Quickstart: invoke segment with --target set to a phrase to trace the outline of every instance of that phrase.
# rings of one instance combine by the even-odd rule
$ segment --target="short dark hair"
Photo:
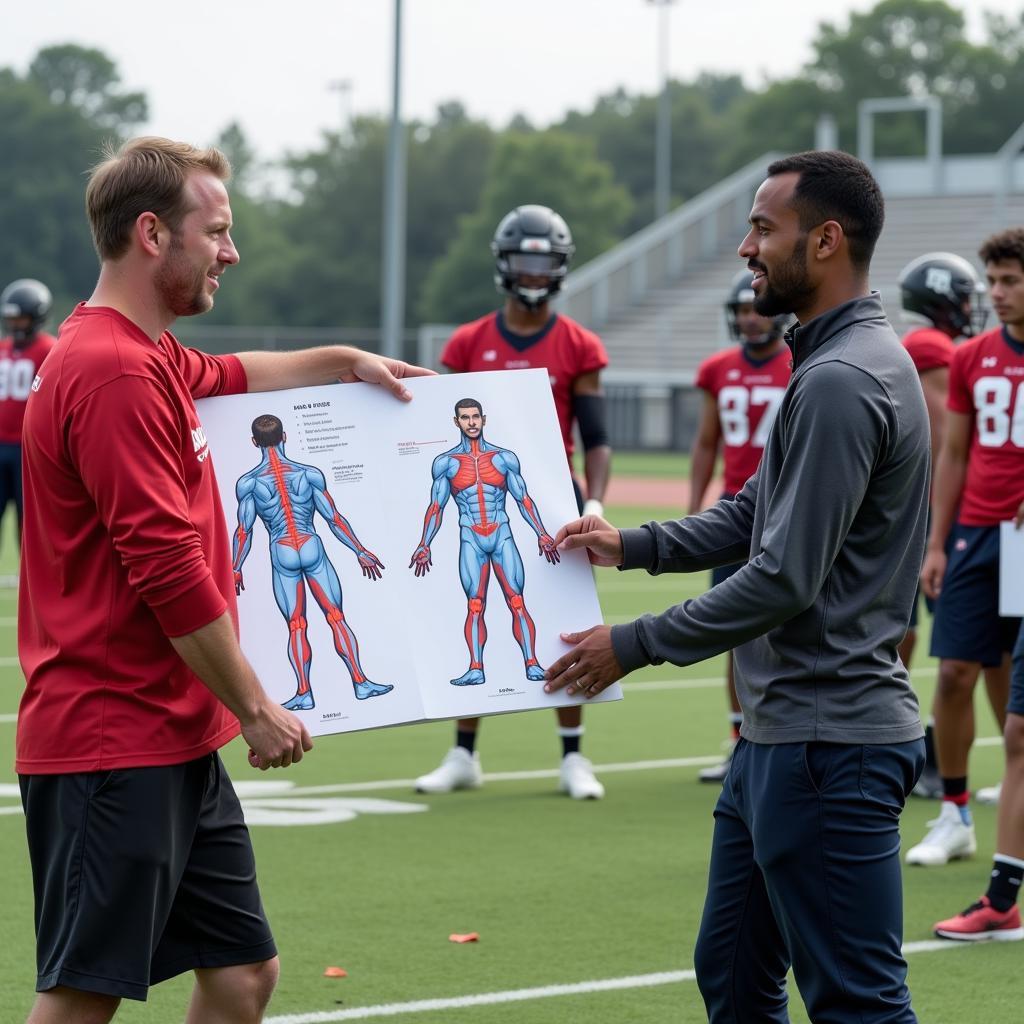
[[[283,441],[283,423],[279,418],[271,414],[263,414],[255,418],[251,428],[253,438],[259,447],[264,448],[276,447]]]
[[[456,402],[454,407],[455,417],[458,417],[459,408],[474,407],[483,415],[483,410],[479,401],[471,398],[465,398]]]
[[[132,228],[139,215],[147,211],[155,214],[175,233],[188,211],[189,198],[185,190],[188,174],[199,171],[209,172],[225,182],[230,178],[230,163],[223,153],[214,148],[199,149],[189,144],[152,136],[131,139],[117,150],[109,142],[104,152],[105,159],[92,170],[86,191],[86,207],[95,247],[101,260],[116,260],[128,252]]]
[[[866,164],[843,151],[807,151],[783,158],[772,163],[768,169],[768,177],[789,173],[800,174],[790,205],[798,212],[801,229],[806,232],[827,220],[833,220],[840,224],[848,240],[851,261],[858,269],[867,270],[884,222],[884,201],[880,187]]]
[[[979,250],[979,256],[983,263],[998,262],[1013,260],[1018,261],[1024,271],[1024,228],[1017,227],[1005,230],[990,237],[984,242]]]

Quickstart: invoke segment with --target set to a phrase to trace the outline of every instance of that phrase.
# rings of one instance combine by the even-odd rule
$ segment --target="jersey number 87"
[[[728,386],[721,389],[718,396],[719,415],[725,444],[735,447],[749,443],[755,448],[764,448],[777,410],[785,392],[784,388],[769,386],[756,386],[749,388],[742,386]],[[751,412],[754,407],[764,407],[755,430],[751,430]]]

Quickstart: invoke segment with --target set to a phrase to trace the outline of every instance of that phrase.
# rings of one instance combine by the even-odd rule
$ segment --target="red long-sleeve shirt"
[[[24,774],[48,774],[182,763],[219,748],[239,732],[238,721],[184,663],[168,640],[205,626],[228,610],[236,617],[230,546],[208,448],[192,399],[246,390],[245,372],[236,356],[212,357],[183,347],[166,331],[157,344],[116,310],[80,305],[61,327],[58,342],[36,380],[27,405],[23,455],[25,510],[18,626],[20,659],[27,683],[19,710],[15,771]]]

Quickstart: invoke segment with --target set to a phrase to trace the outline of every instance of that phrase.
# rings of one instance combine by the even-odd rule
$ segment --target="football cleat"
[[[974,826],[965,824],[962,819],[959,807],[950,801],[942,801],[939,817],[928,822],[930,830],[922,842],[911,848],[906,855],[906,863],[910,865],[933,866],[943,865],[952,860],[973,856],[977,848]]]
[[[703,783],[715,783],[722,784],[727,776],[731,762],[733,750],[735,746],[735,741],[730,741],[728,745],[728,752],[725,758],[717,764],[701,769],[698,773],[698,780]]]
[[[560,769],[559,790],[569,794],[571,798],[578,800],[603,798],[605,791],[603,786],[594,774],[591,762],[585,757],[577,752],[566,754],[562,761]]]
[[[1024,932],[1018,906],[1015,904],[1004,912],[997,911],[991,904],[987,896],[982,896],[980,900],[972,904],[961,913],[949,919],[935,923],[934,934],[939,937],[959,941],[1015,941],[1024,939]]]
[[[1001,782],[994,786],[979,788],[975,794],[975,800],[982,805],[994,806],[998,805],[1001,793]]]
[[[439,767],[433,771],[416,779],[415,790],[422,793],[447,793],[455,790],[480,788],[483,781],[482,772],[478,754],[470,752],[464,748],[457,746],[448,751]]]

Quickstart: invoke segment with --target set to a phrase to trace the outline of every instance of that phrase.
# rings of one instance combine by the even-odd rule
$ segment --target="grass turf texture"
[[[283,972],[269,1015],[296,1015],[689,969],[703,900],[716,787],[698,784],[696,766],[605,773],[606,800],[579,804],[557,794],[555,778],[491,782],[478,792],[416,797],[408,786],[348,795],[423,804],[430,810],[415,814],[362,814],[342,824],[252,828],[264,898],[280,948]],[[721,659],[684,669],[665,665],[630,676],[623,703],[589,710],[583,751],[598,765],[717,755],[726,731]],[[287,772],[257,774],[246,765],[241,741],[228,746],[223,755],[235,780],[290,780],[299,788],[409,778],[433,768],[452,741],[451,723],[433,724],[321,739],[307,760]],[[936,1024],[1013,1020],[1019,1012],[1019,985],[1005,983],[1018,975],[1020,947],[993,945],[910,956],[910,979],[919,1019]],[[694,981],[398,1016],[420,1024],[554,1024],[558,1022],[673,1024],[705,1019]],[[22,1022],[31,1003],[34,980],[31,891],[22,816],[0,813],[4,938],[0,945],[0,1024]],[[906,941],[929,940],[931,923],[961,909],[984,889],[994,839],[995,809],[974,806],[980,852],[973,862],[905,872]],[[560,751],[551,714],[535,713],[503,716],[484,722],[479,747],[486,772],[555,769]],[[654,578],[605,570],[597,576],[606,622],[618,622],[700,593],[705,575]],[[0,716],[14,713],[23,683],[14,657],[16,591],[0,589]],[[126,1022],[180,1021],[192,980],[186,975],[154,988],[147,1004],[124,1002],[117,1019]],[[972,787],[997,782],[1003,758],[998,745],[986,745],[972,752]],[[938,804],[912,799],[903,817],[904,846],[919,841]],[[13,785],[13,722],[0,724],[0,785]],[[608,509],[620,526],[671,516],[675,509]],[[915,683],[925,708],[931,699],[933,663],[919,653]],[[979,736],[994,737],[997,730],[979,693]],[[0,554],[0,575],[14,570],[8,522]],[[632,684],[688,679],[690,688],[656,689]],[[452,945],[449,933],[479,931],[478,944]],[[328,964],[348,970],[342,981],[322,977]],[[792,1020],[807,1020],[793,985]],[[617,456],[616,470],[628,472],[630,456]],[[1,796],[0,810],[17,806],[16,797]],[[928,620],[924,621],[918,651],[926,651]]]

